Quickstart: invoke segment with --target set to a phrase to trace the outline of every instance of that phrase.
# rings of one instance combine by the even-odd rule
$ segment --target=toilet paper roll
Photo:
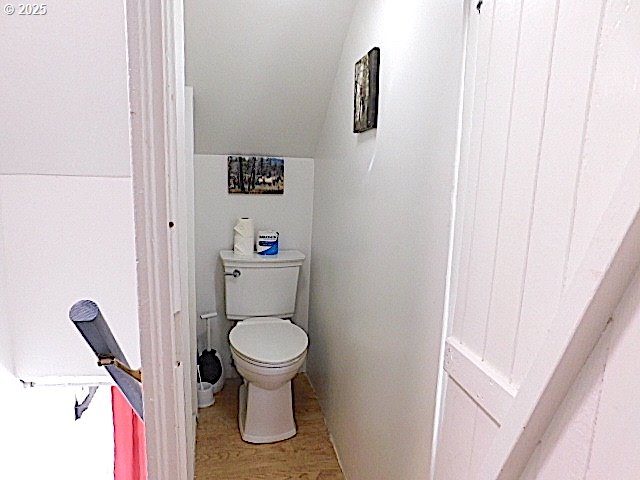
[[[254,221],[250,218],[243,217],[239,219],[234,228],[234,253],[241,255],[249,255],[253,254],[254,248]]]
[[[234,232],[239,235],[243,237],[249,237],[254,238],[254,219],[244,217],[239,219],[234,228]]]
[[[235,234],[234,239],[234,253],[240,255],[252,255],[254,250],[254,242],[253,237],[245,237]]]

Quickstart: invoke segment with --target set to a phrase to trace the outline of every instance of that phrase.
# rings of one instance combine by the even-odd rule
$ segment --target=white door
[[[638,188],[627,188],[635,181],[640,185],[637,153],[640,122],[640,104],[635,89],[640,57],[628,53],[639,2],[626,10],[614,0],[592,1],[483,1],[479,13],[475,1],[467,1],[467,39],[461,139],[448,327],[444,363],[446,375],[435,467],[435,479],[498,478],[501,467],[510,474],[501,478],[517,478],[532,452],[527,434],[546,428],[540,419],[553,413],[524,411],[548,400],[546,394],[562,392],[549,376],[555,367],[569,365],[570,379],[581,367],[570,360],[586,357],[606,323],[610,311],[590,320],[589,342],[584,342],[579,355],[567,348],[589,312],[579,311],[581,305],[611,306],[624,290],[628,275],[612,286],[606,298],[598,296],[608,278],[603,267],[585,275],[589,262],[609,264],[637,211]],[[539,352],[553,352],[550,357],[536,359]],[[623,273],[633,272],[633,257]]]

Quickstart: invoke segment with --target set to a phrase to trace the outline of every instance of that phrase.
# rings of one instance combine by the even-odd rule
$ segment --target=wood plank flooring
[[[213,406],[200,410],[197,429],[196,452],[196,480],[276,480],[326,480],[330,479],[344,480],[327,432],[316,395],[304,374],[299,374],[293,381],[295,418],[298,430],[296,437],[278,443],[257,445],[246,443],[241,440],[237,422],[239,381],[228,380],[223,390],[216,397],[216,401]]]

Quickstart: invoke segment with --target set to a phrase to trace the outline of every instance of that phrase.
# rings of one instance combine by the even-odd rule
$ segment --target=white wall
[[[638,173],[639,168],[626,170],[627,165],[640,165],[640,98],[635,87],[640,71],[640,57],[631,52],[638,41],[639,1],[562,2],[485,2],[481,16],[475,12],[475,2],[468,1],[469,22],[458,204],[452,286],[450,341],[460,352],[447,356],[446,369],[451,381],[447,381],[440,441],[437,450],[436,479],[474,478],[533,363],[553,324],[557,311],[603,215],[619,185],[624,171]],[[592,443],[593,424],[600,399],[600,385],[608,353],[604,337],[587,362],[532,462],[525,478],[609,478],[585,476]],[[612,375],[634,374],[620,364],[611,367]],[[609,436],[612,447],[625,448],[618,434]],[[634,466],[629,456],[621,470]]]
[[[94,5],[81,0],[47,1],[48,10],[45,16],[0,15],[0,24],[3,40],[0,44],[0,56],[3,66],[0,72],[0,82],[3,86],[3,101],[0,110],[0,174],[38,174],[130,176],[128,136],[128,100],[124,10],[122,2],[99,2]]]
[[[285,190],[283,195],[229,194],[227,190],[227,155],[195,155],[195,231],[197,311],[199,315],[217,310],[218,318],[212,320],[212,346],[220,351],[225,360],[227,376],[238,376],[231,367],[227,335],[234,322],[226,320],[224,304],[224,286],[222,265],[218,255],[220,250],[233,248],[233,228],[240,217],[254,218],[256,231],[260,229],[274,229],[280,232],[279,249],[298,249],[307,256],[301,270],[294,322],[306,330],[308,325],[309,281],[311,258],[311,231],[313,208],[314,174],[314,160],[307,158],[285,158]],[[202,321],[199,330],[199,345],[202,349],[206,341],[205,325]]]
[[[463,5],[436,2],[359,1],[346,38],[323,131],[316,155],[310,321],[309,375],[317,392],[347,478],[353,480],[428,478],[446,272],[451,201],[455,155],[462,45]],[[354,63],[376,45],[381,48],[378,130],[352,134]]]
[[[137,327],[137,306],[131,181],[127,178],[86,177],[46,175],[0,175],[0,207],[2,213],[5,247],[3,260],[6,278],[2,292],[5,297],[7,313],[12,323],[15,372],[22,380],[34,380],[38,377],[57,376],[103,375],[105,371],[96,365],[95,356],[68,318],[69,307],[79,300],[87,297],[97,302],[132,365],[139,365],[139,343]]]
[[[82,297],[97,300],[131,364],[139,365],[139,352],[133,221],[129,147],[128,98],[124,6],[122,2],[109,2],[93,5],[78,1],[48,3],[48,14],[38,17],[0,15],[0,27],[4,38],[0,50],[3,66],[0,77],[5,88],[0,143],[0,236],[5,240],[0,255],[3,273],[0,297],[6,308],[0,321],[10,326],[14,373],[24,380],[47,381],[44,377],[104,375],[86,344],[68,318],[69,307]]]
[[[355,0],[302,0],[282,2],[257,0],[185,0],[186,62],[187,84],[194,86],[195,104],[195,130],[196,154],[255,153],[296,157],[312,157],[320,134],[344,37]]]

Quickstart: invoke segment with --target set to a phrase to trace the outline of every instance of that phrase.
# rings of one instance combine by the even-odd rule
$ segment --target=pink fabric
[[[144,423],[138,416],[120,390],[116,387],[112,387],[112,403],[114,434],[114,480],[147,480],[146,455],[145,432]]]

